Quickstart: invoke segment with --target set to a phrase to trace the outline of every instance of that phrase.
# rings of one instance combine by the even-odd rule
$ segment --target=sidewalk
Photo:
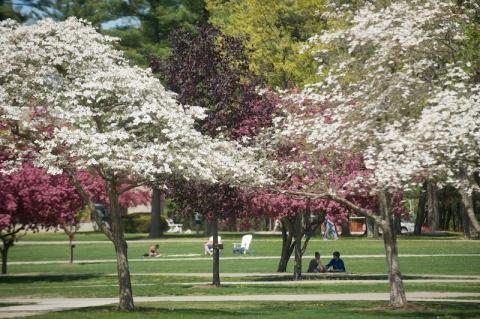
[[[209,256],[203,256],[200,254],[185,254],[183,255],[164,255],[158,258],[129,258],[129,262],[156,262],[179,261],[183,261],[187,260],[191,261],[208,260],[213,259]],[[406,258],[419,258],[442,257],[480,257],[480,254],[399,254],[399,257]],[[59,264],[64,264],[69,262],[66,260],[45,260],[43,261],[12,261],[7,264],[12,265],[22,265]],[[222,260],[261,260],[278,259],[278,256],[247,256],[239,255],[241,256],[225,257],[221,257]],[[104,259],[78,260],[78,259],[74,261],[75,264],[108,263],[117,263],[116,259]],[[385,255],[379,254],[374,254],[370,255],[342,255],[342,258],[346,259],[381,258],[385,258]],[[312,258],[304,255],[302,259],[307,260]]]
[[[134,297],[137,304],[143,302],[201,302],[256,301],[362,301],[388,301],[390,297],[388,293],[348,293],[346,294],[298,294],[258,295],[228,295],[206,296],[169,296],[147,297]],[[0,302],[17,303],[32,303],[28,304],[0,308],[0,318],[5,318],[22,317],[40,314],[57,311],[114,304],[118,303],[118,298],[74,298],[30,299],[10,298],[8,299],[0,299]],[[459,302],[480,303],[480,293],[452,292],[413,292],[407,294],[407,299],[411,301],[428,301]],[[449,299],[447,298],[477,298],[475,299]]]

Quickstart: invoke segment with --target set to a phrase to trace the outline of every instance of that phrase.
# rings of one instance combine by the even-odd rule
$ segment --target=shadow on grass
[[[420,235],[416,235],[412,233],[404,234],[402,234],[399,238],[412,240],[431,239],[463,239],[463,234],[459,233],[444,231],[436,231],[438,232],[423,233]]]
[[[384,274],[353,274],[345,273],[341,274],[321,273],[303,273],[301,280],[333,280],[331,281],[340,280],[353,280],[351,281],[360,280],[388,280],[388,275]],[[283,276],[257,276],[250,279],[253,281],[266,281],[271,282],[280,281],[278,282],[287,281],[292,281],[292,274],[286,274]],[[402,278],[407,280],[418,279],[441,279],[444,277],[432,275],[430,276],[427,275],[423,276],[417,275],[403,275]],[[453,275],[450,279],[456,279]],[[457,277],[461,279],[465,279],[465,277]]]
[[[254,316],[255,318],[259,318],[265,315],[272,314],[272,309],[269,307],[237,307],[229,308],[228,306],[224,307],[219,303],[214,303],[211,308],[205,307],[184,307],[180,304],[170,304],[167,306],[140,306],[136,307],[134,313],[143,314],[154,314],[158,316],[164,315],[164,318],[170,318],[170,314],[175,314],[175,317],[184,318],[214,318],[235,317]],[[108,306],[100,311],[112,311],[121,312],[114,308]],[[98,310],[98,308],[90,308],[93,309]]]
[[[101,273],[92,273],[90,274],[78,274],[46,275],[10,275],[0,276],[0,283],[24,283],[24,284],[40,282],[66,282],[73,281],[84,280],[102,277],[105,275]]]
[[[132,312],[117,311],[114,306],[106,306],[68,311],[62,313],[50,314],[48,318],[113,318],[117,319],[138,318],[201,319],[232,318],[266,318],[285,319],[302,318],[306,319],[321,318],[361,319],[380,318],[450,318],[478,318],[479,312],[476,308],[466,304],[460,304],[429,302],[411,302],[407,307],[398,309],[386,306],[384,302],[281,302],[239,302],[186,303],[176,303],[170,302],[141,304]]]

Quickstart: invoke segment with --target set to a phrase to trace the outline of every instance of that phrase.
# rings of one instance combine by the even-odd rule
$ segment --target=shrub
[[[139,213],[135,213],[126,215],[122,217],[122,220],[124,225],[124,229],[126,233],[148,233],[150,230],[151,217],[151,213],[147,212],[141,212]],[[165,218],[161,216],[161,232],[168,230],[168,225]]]

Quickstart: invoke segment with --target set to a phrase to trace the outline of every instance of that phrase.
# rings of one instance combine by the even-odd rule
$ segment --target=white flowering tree
[[[472,17],[478,14],[478,5],[471,1],[458,2],[447,0],[407,1],[393,1],[389,6],[369,4],[355,12],[349,12],[345,6],[332,8],[325,18],[346,23],[336,23],[342,27],[325,32],[311,39],[311,46],[317,47],[317,59],[323,64],[319,71],[324,75],[324,80],[308,87],[296,99],[301,101],[308,99],[315,100],[325,107],[320,116],[309,114],[287,117],[280,122],[282,136],[300,135],[319,150],[332,148],[347,149],[363,155],[367,169],[371,170],[370,184],[379,197],[381,212],[379,216],[368,210],[363,210],[335,194],[303,194],[304,196],[333,198],[375,221],[383,231],[391,291],[389,304],[402,307],[406,301],[399,265],[395,234],[391,226],[391,198],[395,191],[409,188],[426,179],[454,185],[461,191],[473,225],[478,229],[471,201],[471,192],[474,187],[473,176],[479,172],[479,143],[480,89],[472,63],[465,49],[470,40],[466,32],[473,22]]]
[[[72,173],[79,168],[87,169],[103,177],[108,191],[108,216],[103,216],[102,229],[114,244],[116,252],[120,294],[119,309],[130,310],[134,308],[127,254],[127,247],[120,219],[119,194],[147,182],[160,183],[171,175],[213,183],[220,181],[235,185],[267,182],[267,178],[262,172],[263,161],[256,159],[256,151],[236,143],[203,136],[192,127],[196,119],[204,117],[203,108],[178,105],[173,94],[165,90],[158,80],[151,75],[150,71],[130,66],[120,53],[111,47],[113,39],[97,33],[92,27],[72,17],[61,24],[46,19],[28,27],[8,20],[0,23],[0,111],[2,135],[2,146],[18,152],[32,152],[37,165],[47,168],[50,173],[66,172],[70,175],[88,207],[93,208],[93,204]]]

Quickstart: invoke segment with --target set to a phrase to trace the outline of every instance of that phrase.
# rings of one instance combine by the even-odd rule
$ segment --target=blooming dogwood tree
[[[461,53],[466,41],[465,29],[474,12],[468,0],[460,4],[450,0],[428,1],[396,1],[386,6],[367,3],[364,7],[355,12],[349,12],[345,6],[333,7],[325,17],[332,20],[342,19],[346,26],[323,33],[311,39],[311,46],[317,46],[317,59],[323,64],[319,71],[324,75],[324,80],[309,87],[295,98],[302,101],[306,98],[315,100],[327,106],[320,117],[305,113],[301,116],[288,116],[283,120],[280,134],[286,136],[304,135],[307,142],[320,150],[336,148],[352,150],[364,158],[366,166],[373,173],[366,178],[357,179],[371,185],[371,192],[378,196],[382,214],[378,217],[369,209],[363,209],[332,190],[325,190],[325,194],[303,194],[312,198],[325,197],[334,199],[364,215],[373,219],[383,231],[391,289],[390,305],[403,306],[406,301],[398,260],[396,238],[391,226],[392,196],[395,192],[412,186],[425,179],[432,179],[457,185],[462,181],[462,176],[470,176],[478,171],[478,118],[479,110],[478,87],[469,63]]]
[[[194,129],[194,121],[205,116],[203,108],[177,104],[174,93],[166,91],[150,71],[129,65],[120,52],[112,48],[113,39],[97,33],[90,25],[71,17],[64,22],[56,23],[50,20],[44,20],[32,25],[24,26],[8,20],[0,24],[0,111],[2,129],[10,131],[1,141],[5,146],[20,152],[27,146],[35,151],[35,163],[53,173],[66,172],[89,207],[93,210],[92,200],[73,173],[77,169],[85,169],[93,171],[104,179],[108,196],[108,215],[102,229],[112,241],[116,250],[120,300],[118,309],[129,310],[134,308],[127,255],[127,247],[120,219],[119,195],[138,185],[149,182],[156,183],[171,175],[213,183],[221,181],[235,185],[246,183],[263,183],[269,180],[263,172],[264,161],[256,159],[256,150],[242,146],[238,143],[207,137]]]
[[[464,52],[469,39],[466,33],[474,15],[478,16],[480,9],[466,1],[463,7],[452,1],[421,1],[405,2],[399,1],[384,9],[378,10],[372,5],[368,5],[352,18],[353,28],[321,35],[311,41],[321,40],[323,46],[335,46],[340,54],[337,60],[324,51],[319,52],[319,60],[335,60],[325,64],[337,66],[330,69],[324,82],[311,87],[311,92],[315,93],[318,88],[329,93],[316,97],[322,99],[327,98],[335,107],[333,125],[325,126],[321,123],[323,119],[316,123],[318,130],[310,136],[312,141],[321,142],[327,131],[341,144],[363,146],[367,167],[373,169],[376,181],[383,186],[394,188],[406,188],[417,185],[422,180],[427,179],[454,186],[460,191],[473,226],[479,231],[479,225],[473,212],[470,193],[478,187],[473,177],[479,170],[478,134],[479,100],[479,86],[473,58]],[[372,136],[376,143],[370,143]]]
[[[372,192],[371,175],[372,171],[366,168],[362,155],[341,147],[319,148],[305,139],[309,136],[298,133],[291,135],[290,120],[300,119],[304,121],[321,116],[326,116],[327,106],[323,103],[305,98],[299,104],[294,92],[285,96],[280,103],[282,108],[278,113],[273,127],[263,131],[258,140],[263,149],[271,149],[273,154],[277,159],[277,188],[282,191],[253,194],[251,199],[252,203],[248,209],[252,211],[263,211],[266,215],[278,218],[282,221],[283,244],[282,255],[277,271],[286,271],[286,266],[291,253],[295,251],[294,279],[298,279],[301,275],[301,258],[313,233],[328,216],[338,224],[346,221],[349,215],[357,212],[333,199],[320,196],[313,198],[306,196],[305,192],[332,192],[357,206],[374,212],[378,210],[379,203],[378,196]],[[395,197],[395,214],[400,215],[403,211],[398,203],[401,197],[398,192]]]

